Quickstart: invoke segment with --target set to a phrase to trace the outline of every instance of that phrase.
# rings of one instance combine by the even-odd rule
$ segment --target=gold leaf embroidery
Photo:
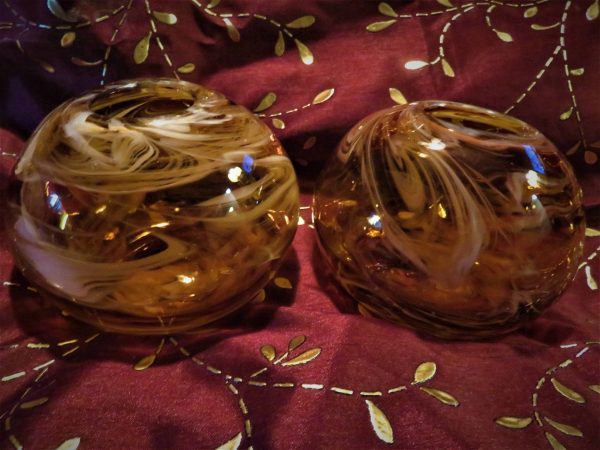
[[[525,10],[524,15],[525,18],[529,18],[533,17],[537,14],[538,10],[539,9],[535,6],[533,7],[531,7]]]
[[[448,63],[446,59],[442,59],[442,66],[444,74],[449,77],[454,77],[455,75],[454,71],[450,64]]]
[[[367,405],[370,417],[370,421],[374,431],[378,438],[382,441],[389,444],[394,443],[393,430],[389,421],[385,414],[370,400],[364,400]]]
[[[594,164],[598,161],[598,157],[594,152],[590,151],[585,151],[584,155],[584,159],[587,164]]]
[[[538,24],[532,24],[531,27],[533,30],[540,31],[551,29],[556,27],[560,26],[560,22],[556,22],[556,23],[549,25],[546,26]]]
[[[418,60],[412,60],[405,63],[404,67],[409,70],[417,70],[429,65],[429,63],[424,61]]]
[[[57,450],[76,450],[79,446],[81,439],[80,437],[76,437],[67,440],[63,442],[60,446],[55,449]]]
[[[256,112],[261,112],[267,109],[273,105],[277,98],[277,95],[273,92],[268,92],[262,99],[259,103],[254,109],[253,111]]]
[[[378,6],[378,11],[382,14],[390,17],[394,17],[396,18],[399,16],[389,4],[385,2],[381,2]]]
[[[585,232],[585,236],[590,237],[595,237],[600,236],[600,231],[590,228],[586,228]]]
[[[405,97],[400,90],[399,90],[395,88],[389,88],[389,94],[392,100],[397,103],[401,105],[407,104],[407,101]]]
[[[242,439],[242,435],[243,434],[239,433],[230,440],[218,447],[216,450],[237,450],[239,447],[241,443]]]
[[[177,68],[177,70],[179,73],[183,73],[185,74],[193,72],[195,69],[195,64],[191,63],[187,63]]]
[[[502,41],[507,42],[512,42],[513,40],[511,34],[502,31],[494,30],[496,34]]]
[[[67,32],[62,35],[60,43],[61,47],[65,48],[71,46],[74,42],[76,38],[76,33],[74,32]]]
[[[555,378],[551,378],[551,382],[556,390],[558,392],[562,395],[568,399],[578,403],[585,403],[585,400],[583,396],[575,391],[569,388],[560,382]]]
[[[298,39],[294,39],[294,41],[299,51],[302,62],[307,65],[311,65],[314,61],[314,58],[312,53],[308,47]]]
[[[30,409],[44,404],[48,401],[48,397],[42,397],[35,400],[25,402],[20,405],[20,409]]]
[[[295,29],[306,28],[312,26],[315,22],[315,17],[311,15],[307,15],[296,19],[286,24],[286,27]]]
[[[418,366],[415,372],[414,377],[414,383],[422,383],[431,379],[435,374],[437,368],[435,362],[424,362]]]
[[[545,436],[546,438],[554,450],[567,450],[551,433],[547,432],[546,431]]]
[[[318,357],[321,352],[321,348],[316,347],[307,351],[288,361],[282,363],[282,366],[292,366],[301,364],[305,364],[313,360]]]
[[[596,0],[587,8],[586,12],[586,16],[587,20],[591,21],[596,19],[598,17],[599,13],[599,2],[600,1]]]
[[[335,92],[334,88],[324,90],[315,96],[312,102],[313,106],[324,102],[328,100],[333,96]]]
[[[74,18],[71,14],[67,14],[57,0],[47,0],[47,7],[52,14],[58,18],[64,21],[72,23],[77,22],[77,18]]]
[[[207,6],[208,9],[213,8],[219,5],[219,4],[221,0],[211,0],[211,1]]]
[[[454,6],[450,0],[437,0],[438,3],[449,8],[455,7]]]
[[[228,35],[230,39],[234,42],[239,42],[240,40],[240,34],[236,27],[234,25],[229,18],[224,18],[223,21],[225,23]]]
[[[588,386],[588,388],[597,393],[600,394],[600,385],[592,385]],[[597,234],[600,235],[600,233]]]
[[[424,387],[420,387],[420,389],[429,395],[435,398],[439,401],[445,404],[456,407],[459,403],[456,398],[455,398],[450,394],[446,392],[437,389]]]
[[[572,107],[570,107],[567,111],[563,112],[560,116],[560,120],[566,120],[570,118],[573,112],[574,108]]]
[[[598,286],[596,281],[592,275],[590,266],[589,265],[585,267],[586,280],[588,287],[592,290],[597,290]]]
[[[579,68],[575,69],[572,69],[570,70],[570,74],[574,76],[580,76],[584,74],[584,68]]]
[[[284,54],[285,50],[285,42],[283,34],[281,31],[278,31],[278,37],[276,42],[274,51],[276,55],[277,56],[281,56]]]
[[[288,352],[291,352],[297,348],[305,342],[306,338],[304,335],[298,335],[291,339],[288,345]]]
[[[146,60],[148,56],[150,43],[150,39],[152,35],[152,32],[150,32],[138,42],[134,50],[133,60],[137,64],[142,64]]]
[[[311,136],[305,141],[302,148],[305,150],[307,150],[311,148],[316,144],[317,138],[316,136]]]
[[[161,22],[169,25],[173,25],[177,23],[177,17],[175,14],[171,13],[155,11],[153,11],[153,14],[155,18]]]
[[[138,371],[144,370],[150,367],[155,362],[156,358],[156,354],[152,354],[144,357],[134,364],[134,369]]]
[[[280,129],[280,130],[285,129],[285,123],[284,121],[280,119],[274,118],[273,120],[272,118],[272,123],[275,128]]]
[[[545,421],[553,427],[563,433],[568,435],[582,437],[583,433],[575,427],[555,421],[547,417],[544,417]]]
[[[253,305],[254,304],[261,303],[266,299],[266,293],[264,289],[261,289],[255,296],[252,300]]]
[[[522,418],[520,417],[504,416],[496,419],[495,422],[500,425],[509,428],[520,429],[525,428],[532,423],[532,417],[524,417]]]
[[[567,149],[566,155],[571,155],[575,153],[579,148],[581,144],[581,141],[579,141],[574,145],[568,150]]]
[[[288,278],[282,277],[278,277],[274,279],[274,284],[278,287],[284,289],[292,289],[293,287],[291,283]]]
[[[275,348],[271,345],[263,345],[260,349],[260,351],[262,355],[268,362],[272,362],[275,358],[276,356],[276,352]]]
[[[96,66],[102,64],[102,60],[91,61],[87,61],[77,57],[71,57],[71,62],[76,65],[84,67],[89,67]]]
[[[54,73],[55,72],[55,68],[50,64],[44,61],[40,60],[41,61],[38,61],[41,67],[46,71],[50,73]]]
[[[376,22],[370,24],[366,27],[367,31],[372,32],[376,32],[381,31],[389,27],[397,21],[396,19],[391,20]]]

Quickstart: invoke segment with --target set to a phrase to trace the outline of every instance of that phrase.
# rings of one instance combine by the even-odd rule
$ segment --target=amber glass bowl
[[[315,220],[319,243],[338,283],[358,302],[358,311],[446,338],[470,339],[490,337],[509,332],[544,311],[567,287],[576,273],[582,254],[585,227],[581,190],[569,164],[552,143],[537,130],[515,118],[485,109],[463,104],[439,101],[425,101],[383,110],[365,118],[346,135],[320,177],[315,193]]]
[[[245,108],[230,103],[223,95],[191,83],[168,79],[144,79],[118,82],[65,103],[50,113],[31,137],[15,169],[15,178],[8,191],[7,227],[18,267],[39,290],[69,315],[107,331],[140,334],[161,334],[187,330],[201,330],[252,300],[274,274],[295,233],[298,215],[298,188],[292,164],[269,128]]]

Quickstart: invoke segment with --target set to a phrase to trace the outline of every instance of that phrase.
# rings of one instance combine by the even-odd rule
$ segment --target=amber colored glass
[[[144,79],[119,82],[62,104],[47,117],[31,137],[17,165],[8,196],[7,226],[18,266],[40,291],[69,315],[108,331],[141,334],[163,334],[178,331],[207,329],[211,323],[236,310],[254,298],[274,274],[295,233],[298,216],[298,188],[292,164],[269,128],[247,109],[230,103],[223,95],[191,83],[167,79]]]
[[[363,119],[345,136],[318,182],[315,197],[315,223],[320,245],[337,281],[357,301],[359,311],[442,337],[464,339],[489,337],[509,332],[544,311],[565,289],[574,277],[581,258],[585,228],[581,192],[571,167],[550,141],[534,128],[514,118],[482,108],[452,102],[425,101],[383,110]]]

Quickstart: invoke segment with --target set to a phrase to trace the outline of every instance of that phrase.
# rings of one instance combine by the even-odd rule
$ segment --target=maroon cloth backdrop
[[[214,448],[295,449],[332,448],[484,448],[488,449],[597,448],[600,444],[600,299],[598,295],[600,234],[599,142],[600,25],[598,0],[472,0],[388,1],[307,0],[303,1],[197,0],[1,0],[0,5],[0,98],[0,183],[4,185],[23,142],[47,112],[68,98],[112,80],[144,76],[175,76],[216,88],[238,103],[254,109],[269,92],[276,93],[276,102],[258,113],[275,129],[295,164],[302,188],[302,224],[276,281],[266,287],[266,300],[238,314],[216,336],[131,337],[105,334],[70,320],[42,302],[15,270],[0,233],[0,438],[1,449]],[[539,128],[568,155],[583,186],[589,226],[584,259],[574,283],[545,315],[520,331],[493,342],[444,342],[376,320],[339,312],[337,304],[348,300],[329,283],[316,248],[310,208],[313,180],[341,137],[361,117],[399,102],[434,98],[467,102],[511,113]],[[416,369],[426,380],[414,383]],[[306,341],[286,354],[289,345],[301,342]]]

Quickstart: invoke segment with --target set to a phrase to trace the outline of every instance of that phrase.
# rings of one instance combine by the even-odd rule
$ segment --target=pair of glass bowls
[[[292,163],[271,131],[252,113],[215,92],[191,83],[168,79],[144,79],[116,83],[64,103],[48,115],[29,140],[8,191],[7,231],[19,269],[41,292],[67,314],[109,332],[157,334],[206,329],[254,299],[274,275],[292,241],[298,220],[299,192]],[[315,193],[314,212],[318,242],[334,278],[356,302],[360,312],[448,338],[483,338],[509,332],[546,309],[574,278],[581,255],[585,227],[580,189],[568,163],[541,133],[517,119],[477,107],[450,102],[430,101],[389,108],[363,119],[344,138],[320,177]]]

